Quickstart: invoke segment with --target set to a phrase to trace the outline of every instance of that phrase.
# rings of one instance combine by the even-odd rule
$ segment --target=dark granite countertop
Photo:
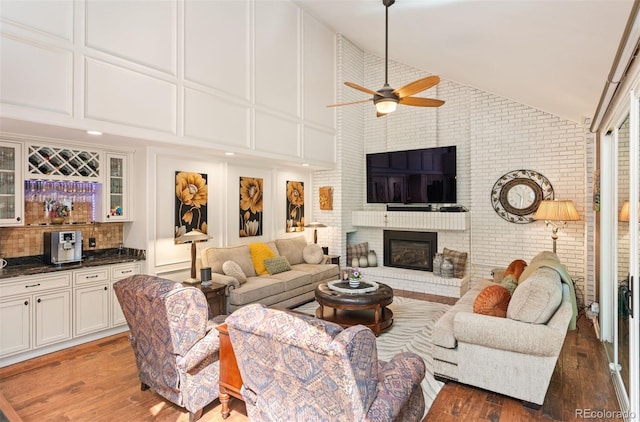
[[[138,261],[146,259],[146,251],[137,249],[125,248],[122,252],[116,248],[91,251],[87,251],[83,254],[81,262],[55,265],[44,263],[42,255],[14,258],[6,258],[7,265],[4,269],[0,269],[0,280],[16,277],[47,273],[66,270],[72,270],[104,265],[132,262]]]

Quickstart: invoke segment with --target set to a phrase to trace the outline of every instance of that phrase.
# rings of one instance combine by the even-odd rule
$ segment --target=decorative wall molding
[[[238,0],[231,2],[166,2],[159,6],[153,2],[94,2],[83,0],[73,1],[46,2],[38,8],[26,2],[14,2],[0,11],[3,27],[0,72],[2,79],[0,101],[3,117],[73,129],[94,129],[109,133],[178,145],[205,148],[218,152],[232,150],[258,160],[265,158],[328,168],[336,164],[335,111],[325,106],[334,102],[335,34],[331,29],[304,11],[293,1],[267,3],[257,0]],[[41,17],[45,15],[61,18],[55,24]],[[113,22],[118,22],[118,31],[113,31]]]

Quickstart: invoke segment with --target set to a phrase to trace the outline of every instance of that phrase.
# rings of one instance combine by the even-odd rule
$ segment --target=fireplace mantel
[[[468,230],[469,222],[469,212],[407,212],[401,211],[397,212],[391,211],[352,211],[352,222],[353,226],[362,227],[376,227],[394,229],[433,230],[446,231],[444,230],[459,231],[463,231]]]

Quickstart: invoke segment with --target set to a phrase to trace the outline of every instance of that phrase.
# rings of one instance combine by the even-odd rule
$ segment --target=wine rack
[[[99,152],[59,147],[32,145],[28,145],[28,150],[27,163],[28,167],[27,171],[29,176],[41,177],[44,176],[58,176],[66,178],[77,178],[82,180],[93,179],[99,179],[100,175],[100,154]]]

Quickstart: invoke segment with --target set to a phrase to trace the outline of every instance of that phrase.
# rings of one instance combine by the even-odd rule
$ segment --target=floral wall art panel
[[[299,232],[304,231],[304,183],[297,181],[287,181],[286,207],[287,211],[286,220],[286,232]]]
[[[175,238],[179,237],[193,230],[197,230],[203,233],[207,234],[207,211],[208,193],[207,174],[193,172],[175,171],[175,190],[176,194],[175,207]]]
[[[263,232],[263,199],[264,195],[263,188],[263,178],[242,177],[241,175],[240,179],[239,222],[239,236],[244,237],[261,236]]]
[[[333,210],[333,187],[329,186],[324,186],[319,188],[319,201],[321,210]]]

